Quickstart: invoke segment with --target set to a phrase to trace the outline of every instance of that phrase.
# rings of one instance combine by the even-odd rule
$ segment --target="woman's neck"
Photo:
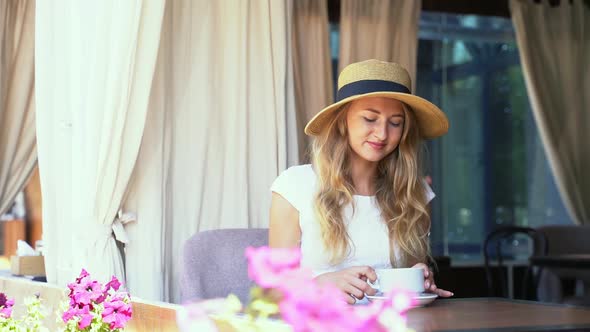
[[[366,196],[371,196],[375,194],[375,179],[377,171],[377,162],[371,162],[357,156],[352,158],[351,163],[351,176],[352,180],[355,190],[355,194]]]

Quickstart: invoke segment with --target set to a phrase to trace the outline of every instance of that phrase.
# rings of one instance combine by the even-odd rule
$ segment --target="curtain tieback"
[[[117,216],[114,220],[112,226],[112,231],[114,234],[115,239],[125,244],[129,243],[129,239],[124,226],[126,224],[133,221],[136,221],[136,214],[128,212],[124,214],[122,210],[119,210]]]

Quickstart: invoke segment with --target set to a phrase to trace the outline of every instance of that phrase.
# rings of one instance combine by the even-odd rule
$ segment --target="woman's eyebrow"
[[[381,112],[375,109],[368,108],[364,110],[369,111],[377,114],[381,114]]]
[[[368,109],[365,109],[365,111],[369,111],[377,114],[381,114],[381,112],[375,109],[370,108],[366,108]],[[392,117],[399,117],[404,118],[404,114],[402,113],[398,113],[400,114],[396,114],[389,116]]]

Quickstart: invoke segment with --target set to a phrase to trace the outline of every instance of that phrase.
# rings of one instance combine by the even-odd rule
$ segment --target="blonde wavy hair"
[[[430,217],[426,205],[425,185],[421,170],[421,157],[423,150],[422,139],[413,112],[404,104],[405,121],[399,145],[392,153],[379,162],[376,181],[376,200],[389,233],[390,261],[393,267],[403,267],[420,262],[426,262],[430,255],[430,249],[428,235],[430,227]],[[338,264],[351,254],[350,238],[342,215],[345,205],[354,204],[353,196],[355,191],[351,176],[350,156],[352,152],[348,140],[346,117],[350,102],[338,111],[322,135],[315,138],[312,147],[312,164],[318,176],[318,190],[314,199],[316,213],[320,224],[322,237],[326,248],[331,253],[331,264]],[[396,245],[399,250],[399,257],[396,257]]]

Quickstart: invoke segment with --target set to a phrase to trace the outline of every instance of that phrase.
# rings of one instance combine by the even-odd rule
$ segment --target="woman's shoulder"
[[[298,185],[309,184],[315,180],[315,174],[311,165],[312,164],[305,164],[303,165],[292,166],[281,172],[275,181],[275,185],[273,187],[277,185]]]
[[[305,164],[301,165],[298,165],[289,167],[289,168],[282,172],[282,174],[287,174],[293,177],[315,177],[315,173],[314,172],[311,164]]]
[[[279,194],[293,205],[299,212],[304,207],[308,197],[313,189],[315,181],[315,174],[310,164],[293,166],[285,170],[276,178],[271,187],[271,191]]]

